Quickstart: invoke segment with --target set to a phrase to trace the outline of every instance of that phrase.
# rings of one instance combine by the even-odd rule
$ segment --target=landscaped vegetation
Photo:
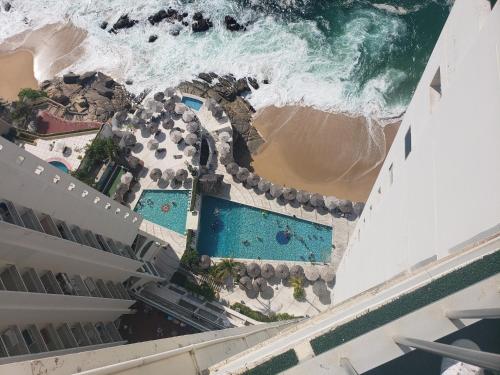
[[[291,278],[290,283],[294,290],[293,293],[294,298],[298,300],[301,300],[305,298],[305,295],[304,282],[303,278],[297,277],[293,277],[295,278]]]
[[[19,100],[22,101],[26,99],[33,100],[39,99],[42,98],[47,97],[47,93],[43,91],[29,88],[22,88],[18,94]]]
[[[104,139],[100,138],[96,138],[91,144],[87,146],[85,157],[77,170],[72,173],[73,176],[83,182],[91,186],[95,185],[94,177],[91,175],[95,165],[98,163],[100,164],[108,160],[111,161],[117,161],[119,149],[118,147],[111,138]]]
[[[281,313],[273,314],[269,316],[261,312],[253,310],[247,306],[240,303],[235,303],[231,305],[231,308],[238,311],[242,314],[248,317],[257,321],[264,322],[272,322],[286,320],[295,319],[298,317],[285,313]]]
[[[193,293],[204,297],[209,300],[214,300],[216,296],[214,289],[208,284],[204,282],[198,284],[192,281],[185,275],[180,272],[175,272],[172,276],[170,281],[180,286]]]

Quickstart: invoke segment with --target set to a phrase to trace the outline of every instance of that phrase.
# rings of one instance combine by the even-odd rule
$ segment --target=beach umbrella
[[[299,203],[304,204],[308,202],[309,202],[310,196],[311,196],[310,193],[306,192],[302,190],[299,190],[296,195],[296,198]]]
[[[246,181],[250,173],[247,168],[241,167],[236,174],[236,179],[241,182]]]
[[[196,116],[193,112],[188,110],[189,111],[185,111],[182,116],[182,120],[187,123],[191,122],[195,120]]]
[[[187,146],[183,151],[185,156],[190,157],[194,156],[195,155],[197,150],[196,149],[194,146]]]
[[[221,155],[225,155],[229,154],[231,150],[231,146],[227,143],[223,142],[219,142],[217,146],[218,150]]]
[[[272,197],[277,198],[281,196],[283,192],[283,189],[281,185],[277,184],[272,184],[270,188],[270,193]]]
[[[154,168],[150,173],[150,178],[155,181],[161,178],[162,174],[161,170],[157,168]]]
[[[332,211],[337,208],[339,204],[339,200],[336,197],[332,196],[326,196],[324,199],[325,206],[330,210]]]
[[[365,203],[361,202],[356,202],[354,203],[353,204],[353,211],[358,217],[361,216],[362,213],[365,205]]]
[[[187,131],[191,133],[193,133],[197,132],[199,128],[199,124],[195,121],[190,121],[192,122],[187,123],[186,128]]]
[[[53,150],[56,152],[60,152],[62,153],[66,146],[64,141],[60,140],[58,140],[55,144]]]
[[[135,169],[136,168],[143,163],[142,162],[138,157],[131,155],[126,158],[128,164],[131,169]]]
[[[170,118],[163,121],[162,120],[162,125],[164,129],[168,130],[173,128],[174,126],[174,120]]]
[[[174,107],[174,110],[175,114],[180,115],[184,114],[184,113],[187,109],[187,107],[182,103],[176,103]]]
[[[188,133],[185,137],[185,143],[189,145],[193,145],[197,143],[198,139],[197,135],[193,133]]]
[[[222,165],[227,165],[233,161],[233,159],[232,155],[228,154],[227,155],[223,155],[220,157],[220,161]]]
[[[236,265],[235,270],[237,274],[237,275],[241,277],[246,276],[246,269],[245,265],[240,263]]]
[[[331,282],[333,281],[335,277],[335,273],[333,268],[330,266],[324,266],[320,268],[320,275],[322,279],[326,282]]]
[[[232,162],[233,163],[229,163],[226,167],[227,172],[231,174],[231,175],[235,175],[239,170],[239,166],[236,163]]]
[[[294,188],[290,188],[286,187],[283,190],[283,197],[288,201],[292,201],[296,198],[297,192],[298,191]]]
[[[174,96],[176,91],[175,88],[171,87],[169,87],[165,89],[163,93],[164,93],[165,97],[172,98],[170,97]]]
[[[163,107],[166,112],[169,113],[174,113],[175,111],[175,105],[176,105],[175,101],[171,98],[165,102]]]
[[[260,277],[253,280],[252,285],[255,291],[263,291],[267,286],[267,282],[264,278]]]
[[[163,92],[158,92],[154,94],[153,99],[158,102],[164,101],[163,100],[165,97],[165,93]]]
[[[290,277],[299,277],[299,278],[303,277],[304,273],[302,266],[296,264],[291,267],[289,273],[290,271]]]
[[[249,264],[248,264],[246,268],[247,273],[249,277],[253,278],[257,278],[260,274],[260,267],[257,263],[253,262]]]
[[[274,267],[270,264],[269,263],[265,263],[261,268],[261,276],[266,279],[269,279],[273,277],[275,273]]]
[[[264,179],[260,179],[257,186],[259,191],[263,192],[264,193],[268,191],[269,191],[270,187],[271,187],[271,183],[268,181]]]
[[[182,169],[177,170],[175,175],[175,179],[179,181],[185,181],[188,175],[188,171],[187,170],[182,168]]]
[[[175,94],[171,96],[171,100],[176,103],[181,103],[182,99],[179,95]]]
[[[129,147],[135,145],[137,142],[137,140],[134,134],[130,133],[128,133],[124,135],[122,140],[124,145]]]
[[[178,144],[183,138],[182,134],[180,131],[176,130],[172,131],[171,131],[169,135],[170,139],[173,143]]]
[[[210,98],[206,101],[206,105],[209,111],[212,111],[213,107],[216,105],[216,101],[214,99]]]
[[[243,290],[247,289],[251,289],[252,287],[252,280],[247,276],[242,276],[239,280],[240,288]]]
[[[275,275],[281,279],[284,280],[289,276],[290,272],[288,266],[285,264],[279,264],[278,266],[277,264],[275,271]]]
[[[310,202],[313,207],[320,207],[324,205],[324,201],[323,196],[317,193],[313,194],[312,194],[310,198]]]
[[[231,140],[231,136],[228,132],[224,131],[220,133],[218,137],[219,141],[224,142],[230,142]]]
[[[156,150],[159,146],[159,142],[155,139],[150,139],[147,144],[147,148],[150,150]]]
[[[319,297],[325,296],[329,294],[326,284],[323,280],[318,280],[314,282],[313,287],[313,293]]]
[[[133,178],[133,176],[129,171],[121,176],[121,180],[120,180],[122,184],[124,184],[129,185],[131,182]]]
[[[170,180],[174,178],[175,176],[175,171],[173,169],[169,168],[167,169],[165,169],[162,174],[162,178],[165,180]]]
[[[202,269],[208,269],[211,265],[211,258],[207,255],[202,255],[200,258],[200,265]]]
[[[353,205],[351,201],[347,200],[339,200],[339,202],[338,206],[342,213],[343,212],[344,214],[348,214],[353,212]]]
[[[214,117],[218,120],[220,120],[223,116],[223,110],[221,106],[219,105],[215,105],[212,109],[212,111],[211,111]]]
[[[305,268],[304,273],[307,280],[312,281],[312,282],[317,280],[320,276],[318,267],[314,266],[309,266]]]
[[[246,180],[246,182],[249,187],[253,187],[257,186],[260,181],[260,177],[257,175],[253,173],[250,173]]]

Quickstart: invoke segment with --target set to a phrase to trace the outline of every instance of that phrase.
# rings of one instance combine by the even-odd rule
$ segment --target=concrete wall
[[[56,218],[117,240],[130,245],[136,236],[142,217],[131,210],[60,170],[0,137],[0,193],[0,197],[50,215]]]
[[[500,231],[500,80],[500,5],[491,10],[487,0],[457,0],[429,61],[386,160],[383,166],[338,269],[335,302],[339,302],[380,284],[404,272],[411,272],[419,267],[452,254],[471,242],[476,242]],[[441,74],[441,97],[430,86],[438,68]],[[411,152],[405,160],[405,135],[411,127]],[[392,178],[389,170],[392,164]]]

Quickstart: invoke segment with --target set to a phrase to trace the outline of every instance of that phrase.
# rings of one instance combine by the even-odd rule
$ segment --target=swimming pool
[[[215,257],[280,260],[329,262],[332,249],[332,228],[299,219],[209,196],[203,196],[198,237],[198,253]]]
[[[185,233],[186,220],[189,201],[189,191],[185,190],[168,191],[158,190],[144,190],[134,209],[134,211],[140,214],[147,220],[181,234]]]
[[[65,164],[59,161],[50,161],[49,164],[50,164],[61,170],[66,173],[70,172],[69,171],[69,170]]]
[[[181,101],[187,106],[191,108],[196,111],[199,111],[203,104],[203,102],[199,100],[189,97],[183,96]]]

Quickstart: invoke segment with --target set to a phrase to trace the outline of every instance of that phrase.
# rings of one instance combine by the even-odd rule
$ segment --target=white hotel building
[[[0,364],[0,374],[36,375],[41,374],[232,374],[236,373],[269,374],[361,374],[416,349],[489,369],[500,370],[500,354],[474,349],[435,342],[483,319],[500,319],[500,6],[491,0],[456,0],[361,216],[345,250],[336,259],[337,272],[333,306],[321,315],[297,321],[263,324],[125,345],[113,323],[133,302],[129,293],[143,284],[163,280],[136,253],[149,260],[162,247],[160,242],[144,253],[135,245],[141,219],[133,212],[0,138]]]

